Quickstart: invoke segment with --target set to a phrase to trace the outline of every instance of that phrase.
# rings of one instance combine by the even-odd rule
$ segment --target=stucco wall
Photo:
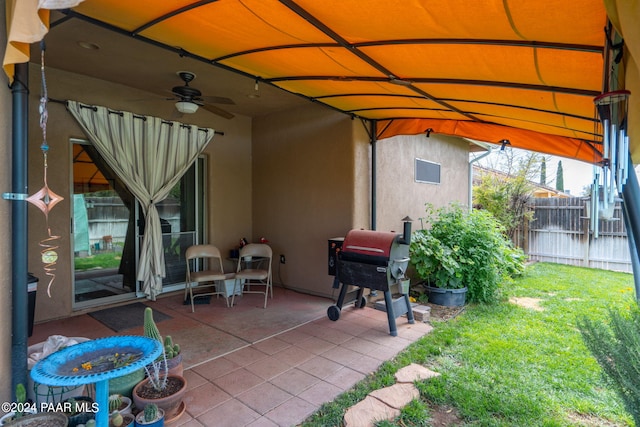
[[[420,218],[425,216],[425,203],[430,203],[437,207],[446,205],[452,201],[457,201],[466,205],[468,198],[468,143],[458,138],[432,134],[428,139],[424,135],[400,136],[378,141],[377,148],[377,230],[402,232],[402,218],[408,215],[414,220],[413,231],[420,228]],[[419,183],[415,181],[414,166],[416,158],[441,164],[441,184]]]
[[[352,136],[353,122],[346,116],[316,105],[310,104],[306,107],[255,118],[253,125],[253,241],[266,236],[274,251],[274,282],[281,283],[286,287],[321,295],[330,295],[332,281],[327,272],[327,242],[329,238],[343,235],[351,227],[354,213],[354,179],[355,169],[354,142]],[[286,264],[279,264],[279,254],[285,255]]]
[[[70,245],[71,185],[71,149],[70,138],[85,138],[80,128],[62,104],[49,103],[48,140],[50,145],[48,182],[51,189],[66,199],[54,207],[48,219],[52,234],[60,236],[55,281],[53,285],[51,299],[46,296],[47,279],[41,263],[39,242],[47,236],[45,218],[37,208],[29,206],[29,269],[40,278],[36,307],[36,322],[72,315],[73,290],[72,285],[72,249]],[[225,136],[216,135],[205,151],[209,161],[207,196],[209,206],[207,218],[209,241],[223,249],[235,246],[239,235],[251,234],[251,165],[250,160],[251,122],[249,118],[240,116],[228,121],[203,110],[181,119],[186,122],[223,131]],[[173,104],[162,99],[154,100],[154,95],[84,76],[47,68],[49,97],[61,100],[72,99],[86,103],[106,106],[115,109],[168,118],[173,112]],[[40,147],[42,136],[38,123],[39,69],[31,66],[30,73],[31,96],[30,100],[29,159],[30,164],[29,190],[32,194],[43,186],[43,162]],[[139,102],[138,99],[151,99],[151,102]]]

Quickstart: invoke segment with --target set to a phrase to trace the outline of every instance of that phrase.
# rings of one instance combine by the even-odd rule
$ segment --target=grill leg
[[[343,283],[341,288],[340,291],[338,299],[336,304],[338,308],[340,308],[341,309],[344,302],[345,297],[347,292],[348,285]]]
[[[357,292],[356,297],[355,307],[358,308],[364,308],[366,305],[366,300],[364,300],[363,296],[364,288],[360,287]]]
[[[393,303],[392,299],[391,292],[387,290],[388,291],[384,291],[384,296],[389,327],[391,336],[397,336],[397,329],[395,317],[393,307]]]
[[[409,298],[408,293],[403,295],[407,309],[407,315],[408,323],[410,324],[414,324],[415,322],[414,317]]]

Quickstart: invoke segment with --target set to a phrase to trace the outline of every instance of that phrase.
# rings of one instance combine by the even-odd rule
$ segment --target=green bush
[[[498,297],[498,286],[502,280],[519,274],[523,270],[525,257],[521,250],[513,247],[511,241],[504,235],[504,229],[490,212],[482,210],[468,210],[456,203],[436,210],[428,203],[426,221],[431,228],[416,231],[413,235],[410,247],[411,262],[420,278],[438,287],[452,289],[468,288],[467,295],[467,302],[494,302]]]
[[[605,380],[620,397],[624,403],[626,410],[634,419],[636,425],[640,427],[640,307],[633,301],[628,314],[609,309],[610,322],[609,324],[584,317],[578,321],[578,327],[588,348],[603,370]]]

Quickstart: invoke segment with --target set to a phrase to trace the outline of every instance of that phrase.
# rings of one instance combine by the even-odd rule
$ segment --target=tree
[[[543,156],[536,153],[528,153],[517,158],[513,156],[507,156],[501,160],[503,164],[501,168],[505,173],[488,173],[483,176],[479,185],[473,188],[474,204],[491,212],[494,216],[504,227],[508,236],[514,241],[518,230],[525,220],[531,219],[532,212],[527,209],[527,204],[534,190],[534,184],[541,174]]]
[[[558,165],[556,177],[556,190],[563,192],[564,192],[563,171],[562,165],[562,161],[558,161]]]
[[[541,162],[540,171],[540,183],[542,186],[546,186],[546,161],[544,157],[543,157]]]

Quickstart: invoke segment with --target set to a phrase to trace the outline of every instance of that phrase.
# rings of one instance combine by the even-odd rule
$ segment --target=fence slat
[[[589,199],[577,198],[541,198],[532,200],[529,209],[533,210],[533,219],[522,227],[527,230],[528,240],[526,247],[521,246],[528,255],[530,260],[537,261],[543,261],[610,270],[632,272],[626,232],[622,215],[621,203],[616,201],[613,220],[599,220],[599,238],[595,240],[589,230],[589,219],[586,213],[586,209]]]

